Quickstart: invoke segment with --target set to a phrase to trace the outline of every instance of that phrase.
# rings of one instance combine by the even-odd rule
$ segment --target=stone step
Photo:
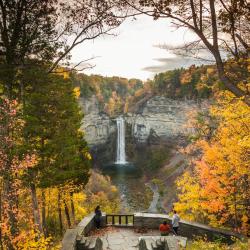
[[[160,240],[162,239],[157,239],[156,241],[156,245],[158,248],[162,246],[163,245],[165,244]]]
[[[128,241],[127,243],[126,250],[128,249],[151,250],[179,250],[181,246],[185,248],[186,246],[187,238],[178,236],[143,236],[138,238],[138,245],[135,241],[131,246]],[[94,250],[99,249],[106,250],[107,246],[110,249],[119,249],[119,246],[123,245],[123,242],[119,241],[115,241],[113,240],[114,245],[112,245],[112,241],[110,241],[111,245],[109,245],[107,241],[106,243],[104,242],[108,240],[104,238],[101,238],[103,239],[92,237],[84,237],[82,236],[81,238],[77,237],[78,245],[77,243],[78,247],[77,250]],[[131,238],[131,240],[136,240],[133,238]],[[124,250],[124,245],[122,249]]]
[[[87,242],[86,246],[88,249],[89,250],[95,250],[96,241],[97,240],[93,238],[89,238],[89,240]]]
[[[184,248],[186,247],[187,238],[178,236],[144,236],[139,238],[139,249],[142,250],[179,250],[180,248],[180,246]]]
[[[139,249],[152,250],[164,250],[165,239],[160,237],[161,236],[142,236],[144,237],[140,237],[141,244],[139,244]]]
[[[156,241],[153,241],[151,244],[151,246],[153,250],[157,250],[158,247],[157,246]]]
[[[187,239],[186,237],[176,236],[168,236],[166,237],[168,248],[170,250],[180,249],[180,246],[184,248],[185,248],[187,243]]]
[[[81,237],[80,241],[78,238],[78,248],[76,249],[81,250],[95,250],[96,240],[96,238],[86,237]]]
[[[145,239],[147,250],[154,250],[152,246],[154,241],[153,239],[147,238]]]
[[[173,237],[166,237],[166,239],[165,250],[179,250],[180,248],[178,243],[178,239],[177,238],[172,236]]]

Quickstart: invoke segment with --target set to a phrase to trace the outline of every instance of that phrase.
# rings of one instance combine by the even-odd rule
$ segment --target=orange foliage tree
[[[20,135],[23,127],[23,121],[20,117],[20,111],[18,103],[15,101],[10,101],[7,99],[0,99],[1,104],[0,107],[0,181],[1,185],[0,190],[0,220],[1,224],[0,245],[2,248],[13,249],[16,241],[20,240],[19,234],[20,232],[20,223],[26,220],[19,208],[18,204],[18,200],[23,191],[21,188],[23,175],[26,170],[33,167],[36,161],[34,155],[23,154],[20,147],[21,143]]]
[[[235,230],[248,231],[247,224],[249,220],[250,193],[249,195],[250,183],[250,157],[249,159],[250,151],[250,108],[239,99],[237,101],[231,94],[223,92],[220,97],[216,105],[212,106],[209,113],[217,120],[218,126],[209,140],[199,139],[194,147],[202,152],[201,157],[194,162],[194,169],[185,173],[178,181],[177,185],[179,189],[178,201],[175,206],[182,216],[192,220],[201,220],[215,226],[233,227]]]

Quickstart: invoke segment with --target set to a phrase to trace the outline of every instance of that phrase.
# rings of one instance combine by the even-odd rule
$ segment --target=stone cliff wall
[[[165,137],[169,138],[179,136],[186,136],[192,132],[193,128],[187,126],[188,124],[188,118],[191,112],[196,110],[200,110],[205,108],[205,103],[200,104],[192,100],[175,100],[160,96],[155,96],[148,100],[144,106],[142,112],[138,114],[128,114],[127,121],[128,123],[132,124],[134,137],[140,142],[145,142],[152,133],[160,137]]]
[[[139,113],[129,113],[124,116],[127,124],[130,124],[132,136],[140,143],[146,142],[151,133],[156,136],[169,138],[179,136],[185,136],[193,132],[191,127],[187,127],[187,121],[191,111],[204,109],[206,106],[205,102],[199,103],[192,100],[175,100],[160,96],[154,96],[146,102]],[[85,137],[90,146],[105,144],[110,136],[116,132],[116,124],[115,120],[110,118],[107,114],[100,112],[98,102],[95,96],[93,96],[89,99],[81,99],[80,103],[84,111],[85,116],[82,125],[82,127],[85,132]]]
[[[85,99],[81,98],[80,101],[80,105],[84,113],[84,118],[82,124],[82,128],[85,133],[85,138],[88,143],[89,143],[90,147],[97,145],[104,144],[108,141],[109,136],[116,131],[116,125],[115,121],[111,119],[108,115],[102,112],[100,112],[99,104],[97,99],[94,95],[89,99]]]

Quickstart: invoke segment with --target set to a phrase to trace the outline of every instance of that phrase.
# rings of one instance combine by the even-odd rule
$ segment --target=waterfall
[[[116,164],[126,164],[126,160],[125,145],[125,123],[123,117],[119,117],[116,119],[117,127],[117,149]]]

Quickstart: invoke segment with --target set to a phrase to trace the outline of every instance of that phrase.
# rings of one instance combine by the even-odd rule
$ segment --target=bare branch
[[[203,4],[202,0],[200,0],[200,8],[199,13],[200,11],[199,15],[200,13],[199,21],[199,25],[201,32],[203,29]]]
[[[242,38],[239,34],[236,34],[236,36],[246,50],[247,52],[250,48],[250,47]]]
[[[197,22],[197,15],[195,9],[193,0],[190,0],[190,4],[192,12],[192,17],[194,25],[194,27],[198,30],[199,30]]]

